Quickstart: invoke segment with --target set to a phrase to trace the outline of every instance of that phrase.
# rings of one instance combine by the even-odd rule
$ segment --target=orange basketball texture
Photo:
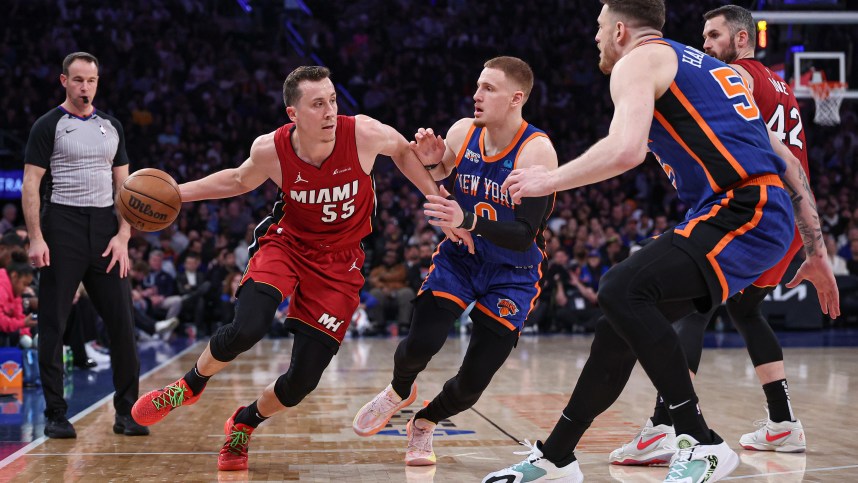
[[[150,168],[146,168],[133,173],[127,178],[118,191],[115,204],[122,217],[133,227],[141,231],[151,232],[160,230],[170,225],[177,218],[181,205],[181,200],[177,183],[170,175],[160,170]]]

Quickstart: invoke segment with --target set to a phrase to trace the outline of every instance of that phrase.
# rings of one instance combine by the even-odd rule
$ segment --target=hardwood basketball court
[[[422,402],[433,398],[446,380],[456,372],[468,340],[454,336],[418,379],[418,402],[394,418],[387,429],[369,439],[355,436],[350,425],[356,411],[390,382],[395,339],[347,339],[326,372],[317,390],[298,406],[263,423],[251,438],[249,472],[217,472],[215,455],[224,441],[223,423],[239,405],[251,403],[265,387],[288,368],[292,339],[264,340],[210,382],[199,404],[178,409],[152,429],[151,437],[127,437],[112,434],[113,410],[109,396],[74,420],[78,435],[77,440],[38,439],[0,463],[0,481],[170,481],[445,482],[478,481],[487,473],[520,461],[525,456],[512,454],[526,449],[514,441],[545,439],[565,405],[588,354],[591,336],[525,336],[474,408],[438,425],[433,443],[438,459],[437,467],[408,468],[404,465],[405,423]],[[753,420],[765,418],[765,399],[744,349],[706,349],[696,383],[706,421],[741,455],[742,463],[730,478],[751,482],[858,481],[858,463],[851,451],[858,450],[853,402],[858,392],[851,379],[858,378],[858,352],[853,348],[784,349],[793,405],[807,433],[809,451],[805,455],[742,451],[737,442],[740,435],[754,429]],[[608,453],[631,438],[651,413],[655,391],[639,366],[617,404],[596,420],[576,451],[587,481],[661,482],[668,469],[619,467],[607,464]],[[174,381],[190,368],[205,345],[199,343],[150,373],[141,381],[141,393]]]

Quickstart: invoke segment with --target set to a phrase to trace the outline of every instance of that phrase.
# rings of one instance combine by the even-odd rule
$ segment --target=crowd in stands
[[[281,92],[283,77],[298,65],[322,62],[329,66],[340,89],[341,114],[365,113],[392,125],[409,138],[418,127],[432,127],[443,133],[456,120],[472,114],[474,85],[485,60],[500,54],[519,56],[533,65],[537,81],[524,112],[525,119],[549,133],[561,160],[570,160],[607,132],[612,110],[606,79],[596,68],[598,54],[593,41],[600,2],[559,0],[520,2],[334,0],[307,2],[314,15],[283,7],[283,2],[251,2],[253,10],[247,13],[235,3],[206,0],[98,2],[94,0],[12,0],[0,20],[0,80],[7,95],[0,98],[0,138],[19,163],[29,130],[37,116],[62,102],[58,81],[60,62],[68,52],[91,51],[101,61],[97,107],[122,121],[132,170],[150,166],[165,170],[182,183],[243,162],[255,137],[287,122]],[[145,337],[166,336],[179,325],[189,334],[206,335],[231,320],[235,302],[234,292],[247,261],[254,226],[269,212],[278,191],[271,182],[241,198],[185,204],[176,224],[158,233],[136,233],[130,242],[136,323]],[[545,234],[548,257],[540,302],[529,324],[541,332],[590,330],[599,313],[595,293],[605,270],[632,253],[643,239],[659,234],[683,218],[686,208],[656,162],[647,162],[639,168],[603,183],[559,194]],[[388,321],[407,331],[411,300],[425,275],[440,233],[425,222],[420,194],[388,163],[377,163],[375,232],[365,240],[367,254],[362,333],[388,331]],[[813,103],[803,103],[813,187],[836,269],[840,275],[858,275],[858,161],[858,104],[846,101],[840,126],[825,129],[812,124]],[[700,47],[703,12],[723,2],[671,2],[665,35]],[[813,30],[814,50],[840,50],[855,45],[858,30],[844,28]],[[3,209],[0,232],[14,232],[23,219],[13,203]]]

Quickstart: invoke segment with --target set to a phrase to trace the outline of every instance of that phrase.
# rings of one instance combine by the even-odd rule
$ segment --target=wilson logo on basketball
[[[131,209],[135,210],[141,214],[151,217],[157,220],[164,221],[167,219],[167,214],[155,211],[150,204],[146,203],[132,195],[131,194],[128,204]]]
[[[501,317],[506,317],[513,316],[517,314],[519,310],[516,304],[512,300],[508,299],[500,299],[497,304],[498,311]]]

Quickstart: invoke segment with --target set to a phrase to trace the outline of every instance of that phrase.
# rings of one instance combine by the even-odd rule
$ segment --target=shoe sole
[[[430,458],[416,458],[414,459],[405,461],[406,466],[418,467],[421,466],[429,466],[436,465],[436,461]]]
[[[708,481],[712,482],[720,480],[730,475],[740,464],[740,458],[735,451],[732,451],[726,462],[719,464]]]
[[[806,451],[806,446],[788,445],[783,445],[779,446],[759,444],[750,444],[740,443],[740,445],[743,449],[753,451],[762,451],[786,453],[802,453]]]
[[[72,434],[66,435],[65,434],[59,435],[52,435],[45,433],[45,436],[52,439],[76,439],[76,434]]]
[[[221,464],[221,462],[218,462],[218,471],[240,471],[248,469],[248,465],[246,462],[243,464]]]
[[[411,405],[416,400],[417,394],[417,389],[415,384],[408,398],[403,400],[387,418],[380,424],[364,432],[356,427],[357,421],[359,415],[369,408],[372,402],[371,400],[360,409],[353,420],[353,431],[359,436],[364,437],[368,437],[376,434],[380,431],[385,428],[391,418],[394,415],[402,409]]]
[[[655,457],[644,460],[634,459],[629,458],[624,460],[619,461],[615,460],[610,462],[612,465],[625,466],[651,466],[655,467],[660,466],[668,466],[670,460],[672,456],[672,453],[663,457]]]

